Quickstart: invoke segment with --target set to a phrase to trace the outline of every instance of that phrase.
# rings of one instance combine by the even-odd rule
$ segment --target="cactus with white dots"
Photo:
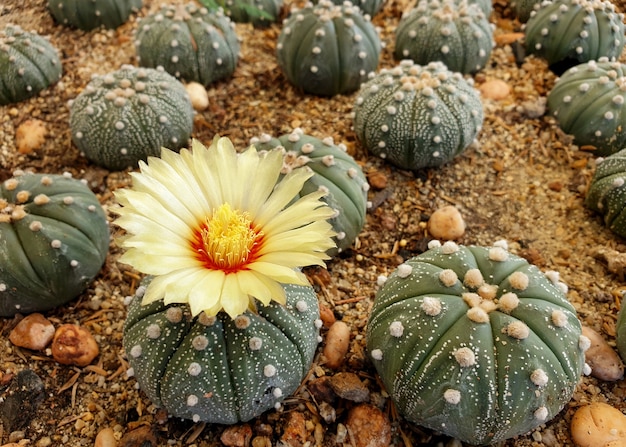
[[[108,29],[114,29],[125,23],[133,12],[137,12],[142,6],[142,0],[92,0],[88,1],[82,0],[48,0],[48,7],[52,15],[58,23],[67,26],[72,26],[82,30],[87,31],[97,28],[101,26]]]
[[[602,58],[597,61],[592,61],[570,68],[559,78],[548,95],[547,102],[549,113],[555,117],[560,128],[574,137],[574,142],[580,146],[594,146],[594,155],[606,156],[625,148],[626,142],[626,65],[616,61],[610,61],[606,58]]]
[[[224,12],[232,21],[239,23],[251,23],[255,27],[266,27],[277,21],[284,3],[283,0],[223,0]]]
[[[169,73],[186,81],[195,81],[205,86],[229,77],[234,73],[238,62],[240,49],[239,39],[235,31],[233,22],[220,10],[211,11],[206,8],[191,3],[184,5],[165,5],[157,12],[143,18],[138,25],[135,37],[135,43],[139,65],[154,68],[161,66]]]
[[[381,49],[381,42],[377,31],[368,16],[364,16],[358,8],[347,1],[335,6],[330,0],[320,0],[317,5],[308,4],[303,8],[295,11],[284,21],[277,45],[277,54],[278,62],[287,79],[294,85],[307,93],[322,96],[333,96],[339,94],[346,94],[356,91],[367,78],[378,66]]]
[[[603,216],[605,224],[611,231],[620,236],[626,238],[626,148],[605,158],[599,158],[595,161],[597,166],[585,198],[585,204],[587,208],[598,213]]]
[[[364,15],[367,15],[371,18],[375,16],[382,8],[384,6],[385,0],[355,0],[350,2],[355,6],[359,8]],[[347,0],[330,0],[336,5],[341,5]],[[315,4],[319,3],[319,0],[313,0],[312,3]]]
[[[465,0],[423,0],[414,8],[405,12],[398,25],[395,35],[395,46],[394,55],[397,60],[410,59],[417,64],[424,65],[432,61],[442,61],[450,70],[467,74],[474,73],[480,70],[486,65],[494,45],[493,34],[493,26],[479,5]]]
[[[366,335],[368,352],[386,388],[401,414],[409,421],[438,431],[472,445],[492,444],[525,433],[553,418],[570,399],[583,371],[584,353],[591,342],[584,336],[575,310],[564,293],[566,287],[555,272],[543,272],[523,259],[510,253],[502,241],[491,247],[460,246],[452,242],[442,244],[431,243],[428,251],[401,264],[380,287],[369,318]]]
[[[345,144],[335,144],[331,137],[320,139],[304,134],[301,128],[276,138],[266,134],[252,139],[251,143],[259,150],[269,150],[281,146],[285,151],[284,158],[283,175],[294,169],[308,166],[315,174],[305,183],[299,197],[321,189],[326,191],[327,195],[322,198],[335,212],[335,216],[329,220],[337,235],[333,238],[337,246],[328,253],[332,256],[350,247],[353,243],[364,226],[367,208],[367,193],[369,185],[361,168],[347,150]]]
[[[187,144],[193,129],[193,108],[185,87],[176,79],[161,69],[141,68],[125,65],[120,69],[102,76],[95,76],[81,93],[70,104],[70,125],[73,141],[80,151],[91,161],[110,170],[119,170],[129,167],[135,167],[140,160],[146,160],[148,156],[159,156],[162,146],[176,151]]]
[[[0,316],[4,317],[48,310],[66,303],[78,296],[89,284],[100,270],[108,253],[109,241],[109,229],[106,217],[98,199],[85,183],[68,175],[37,174],[18,172],[0,185]]]
[[[510,5],[514,12],[516,18],[522,23],[527,22],[531,15],[532,11],[539,7],[542,1],[543,0],[511,0]]]
[[[625,41],[624,31],[623,14],[617,12],[614,5],[609,0],[561,0],[557,1],[545,0],[540,3],[538,8],[531,12],[530,17],[524,26],[525,46],[528,53],[534,54],[545,59],[550,66],[556,66],[563,65],[566,69],[574,65],[603,57],[612,58],[618,58],[621,54]]]
[[[0,33],[0,105],[5,105],[22,101],[34,96],[59,80],[62,75],[62,64],[57,50],[47,39],[34,32],[28,32],[16,25],[7,25]]]
[[[394,68],[382,70],[360,88],[354,107],[354,129],[360,141],[368,151],[403,169],[416,170],[428,167],[437,167],[451,160],[473,143],[482,126],[484,115],[479,93],[474,87],[472,79],[466,80],[460,73],[451,71],[441,62],[432,62],[424,66],[418,65],[409,60],[403,60]]]
[[[272,408],[279,408],[282,401],[296,390],[309,371],[319,340],[320,319],[317,297],[311,286],[284,285],[287,298],[285,306],[274,302],[266,306],[259,304],[256,312],[249,311],[233,319],[223,312],[214,317],[208,317],[203,313],[192,319],[188,305],[166,304],[161,300],[145,305],[141,304],[142,286],[131,302],[124,328],[123,342],[133,374],[142,389],[154,404],[165,409],[172,416],[209,423],[230,424],[249,420]]]

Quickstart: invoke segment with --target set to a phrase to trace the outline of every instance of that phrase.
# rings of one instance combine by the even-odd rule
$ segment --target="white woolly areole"
[[[548,376],[544,370],[538,368],[531,373],[530,378],[531,382],[536,385],[536,386],[541,387],[545,386],[548,382]]]
[[[264,376],[269,378],[275,376],[277,371],[275,366],[270,364],[266,365],[265,364],[263,371]]]
[[[160,337],[161,333],[161,329],[159,325],[155,323],[149,325],[146,329],[146,336],[151,339],[156,339]]]
[[[249,317],[245,315],[240,315],[235,318],[234,323],[237,328],[242,330],[247,328],[251,323],[251,321]]]
[[[443,285],[447,287],[451,287],[455,285],[456,284],[458,280],[458,276],[457,275],[453,270],[449,269],[445,269],[441,271],[439,275],[439,279]]]
[[[445,254],[451,254],[455,253],[460,250],[459,249],[459,245],[452,241],[446,241],[442,246],[442,252]]]
[[[215,316],[210,316],[205,313],[206,312],[201,312],[198,317],[198,322],[203,325],[209,327],[207,326],[212,326],[216,321],[217,320]]]
[[[387,280],[388,279],[387,276],[383,275],[379,275],[377,278],[377,284],[378,286],[382,286]]]
[[[522,340],[527,338],[530,334],[530,330],[524,322],[520,321],[515,321],[506,326],[505,330],[506,334],[514,338]]]
[[[591,342],[589,338],[583,335],[580,335],[578,344],[580,349],[584,352],[588,350],[591,346]]]
[[[441,246],[441,242],[438,240],[431,240],[427,245],[428,249],[433,249]]]
[[[477,288],[482,285],[484,281],[482,273],[479,269],[475,268],[476,269],[469,269],[465,274],[463,280],[463,284],[468,287],[473,288]]]
[[[484,284],[479,287],[477,291],[479,296],[484,299],[487,300],[494,300],[496,297],[498,289],[498,286],[490,284]]]
[[[546,421],[549,413],[547,408],[545,406],[541,406],[534,412],[534,416],[537,421]]]
[[[272,393],[275,398],[279,398],[283,396],[283,393],[281,388],[276,387],[276,388],[273,389]]]
[[[192,347],[198,351],[202,351],[206,349],[209,345],[209,341],[207,337],[203,335],[199,335],[195,337],[194,337],[192,341]]]
[[[504,248],[497,246],[495,246],[489,249],[489,251],[488,256],[491,261],[499,262],[503,262],[507,260],[509,254],[508,253]]]
[[[409,265],[404,263],[400,264],[397,268],[397,276],[401,278],[406,278],[411,275],[413,267]]]
[[[298,300],[296,304],[296,309],[300,312],[306,312],[308,308],[308,306],[306,302],[302,300]]]
[[[500,240],[498,240],[493,243],[493,247],[496,247],[504,249],[504,250],[508,251],[508,243],[506,240],[502,239]]]
[[[589,376],[591,374],[592,370],[592,369],[588,363],[584,363],[583,367],[582,372],[585,376]]]
[[[187,370],[190,375],[196,377],[194,376],[198,376],[201,373],[202,369],[201,365],[196,362],[192,362],[189,366]]]
[[[528,287],[529,283],[529,277],[524,272],[516,271],[509,276],[509,281],[512,287],[518,290],[523,291]]]
[[[382,360],[383,356],[383,353],[381,349],[375,349],[371,351],[371,356],[374,360],[378,360],[378,361]]]
[[[485,310],[480,307],[473,307],[468,310],[466,314],[468,318],[472,321],[476,323],[489,323],[489,315]]]
[[[249,340],[249,348],[254,351],[257,350],[259,350],[262,346],[263,343],[261,338],[257,337],[251,337]]]
[[[455,359],[461,367],[468,367],[472,366],[476,363],[475,354],[469,347],[463,347],[456,350],[453,355],[454,355]]]
[[[140,357],[142,354],[142,347],[139,345],[134,345],[130,350],[129,355],[130,353],[131,357],[136,358]]]
[[[442,310],[442,306],[441,302],[439,298],[431,297],[427,297],[429,296],[423,298],[422,304],[420,306],[425,313],[430,316],[436,316],[440,314]]]
[[[560,280],[560,276],[559,272],[552,270],[548,270],[550,271],[546,271],[544,274],[549,281],[556,285],[559,281]]]
[[[183,314],[182,310],[178,307],[171,307],[166,310],[166,314],[165,315],[167,320],[171,323],[176,324],[178,323],[182,320]]]
[[[502,312],[508,313],[518,307],[520,301],[518,297],[515,293],[511,292],[507,292],[500,297],[498,301],[498,307]]]
[[[192,407],[198,404],[199,400],[197,396],[192,394],[187,397],[187,406],[188,406]]]
[[[447,403],[455,405],[459,404],[461,399],[461,394],[459,390],[452,389],[448,389],[444,392],[443,396]]]
[[[472,292],[466,292],[461,295],[462,298],[466,304],[470,307],[474,307],[479,306],[481,301],[481,297],[477,294]]]
[[[394,321],[390,324],[389,328],[389,332],[391,336],[398,338],[402,336],[404,331],[404,327],[402,323],[399,321]]]
[[[568,320],[566,314],[560,310],[554,310],[551,315],[551,320],[554,326],[559,327],[565,327],[567,323]]]

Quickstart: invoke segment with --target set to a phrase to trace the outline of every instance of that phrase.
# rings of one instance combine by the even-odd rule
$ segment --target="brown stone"
[[[288,413],[286,425],[283,435],[281,437],[281,441],[284,445],[294,447],[302,447],[307,439],[306,423],[304,415],[300,412],[295,411]]]
[[[325,365],[330,368],[335,369],[342,365],[349,348],[350,338],[350,329],[348,325],[341,321],[336,321],[329,329],[326,335],[326,342],[323,351],[324,356],[326,361]]]
[[[452,205],[448,205],[438,209],[431,215],[427,225],[428,230],[432,237],[444,241],[459,239],[464,234],[466,226],[462,216],[458,209]]]
[[[349,372],[340,372],[335,374],[329,379],[329,383],[334,392],[340,397],[344,399],[356,402],[365,402],[369,400],[370,395],[369,390],[367,387],[355,373]]]
[[[228,447],[245,447],[249,446],[252,438],[252,429],[249,424],[240,424],[227,427],[223,432],[220,439],[223,444]]]
[[[478,88],[483,98],[494,100],[498,101],[504,99],[510,95],[511,89],[509,85],[506,82],[499,79],[490,79],[481,84]]]
[[[23,122],[16,130],[16,146],[19,153],[27,154],[41,148],[45,140],[48,132],[46,126],[46,125],[43,121],[36,119],[30,119]]]
[[[603,402],[595,402],[579,408],[571,419],[571,437],[575,444],[580,447],[622,447],[626,446],[626,416],[619,410]]]
[[[47,347],[53,339],[55,332],[54,325],[40,313],[33,313],[23,318],[15,327],[11,332],[8,339],[16,346],[37,351],[41,351]]]
[[[346,426],[350,434],[350,438],[354,440],[354,447],[389,447],[391,440],[391,425],[389,420],[381,410],[371,404],[362,403],[352,408],[347,416]]]
[[[582,326],[582,334],[588,338],[591,343],[589,348],[585,353],[585,361],[590,367],[592,376],[605,381],[614,381],[621,380],[624,376],[624,366],[618,354],[608,343],[601,334],[586,326]]]
[[[57,329],[54,336],[51,348],[53,357],[58,363],[69,365],[74,365],[82,367],[89,365],[99,354],[99,348],[97,343],[92,335],[86,328],[70,324],[64,324]]]

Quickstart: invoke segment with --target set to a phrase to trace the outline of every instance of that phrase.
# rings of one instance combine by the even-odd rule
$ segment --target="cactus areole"
[[[109,244],[109,229],[104,212],[96,196],[83,182],[64,175],[26,174],[22,172],[0,184],[0,316],[4,317],[48,310],[66,303],[81,293],[98,273],[105,260]]]
[[[113,29],[118,27],[127,21],[132,12],[137,12],[142,6],[142,0],[48,0],[48,6],[50,11],[57,22],[63,25],[75,27],[87,31],[103,26],[104,28]]]
[[[589,345],[589,339],[581,335],[581,326],[573,307],[568,301],[556,272],[544,273],[523,259],[508,252],[505,245],[499,243],[492,247],[462,246],[447,241],[444,245],[432,244],[428,251],[401,264],[378,291],[367,327],[367,349],[378,372],[400,413],[409,421],[444,433],[469,444],[480,445],[494,443],[525,433],[553,418],[571,398],[584,367],[584,351]]]

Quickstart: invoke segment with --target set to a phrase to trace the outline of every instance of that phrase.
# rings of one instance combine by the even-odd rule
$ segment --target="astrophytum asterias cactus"
[[[225,424],[249,420],[272,408],[278,408],[283,400],[295,391],[309,370],[318,342],[318,331],[321,324],[316,293],[311,286],[285,285],[287,301],[284,306],[275,302],[265,305],[259,304],[256,312],[248,311],[232,320],[224,311],[210,318],[204,312],[192,318],[187,304],[165,304],[161,300],[142,306],[140,296],[136,296],[131,303],[124,329],[124,345],[132,371],[142,389],[153,403],[166,409],[170,415],[196,421]]]
[[[595,155],[602,156],[610,155],[626,147],[626,65],[602,57],[600,60],[578,65],[565,72],[557,81],[548,95],[547,102],[549,111],[556,119],[560,128],[565,132],[574,136],[574,142],[580,146],[593,146]]]
[[[527,22],[530,17],[531,13],[534,9],[538,8],[542,0],[513,0],[509,3],[514,12],[518,20],[522,23]]]
[[[133,12],[137,12],[142,6],[142,0],[48,0],[48,6],[53,16],[58,23],[68,26],[72,26],[87,31],[94,29],[101,26],[111,29],[116,28],[125,23]]]
[[[70,125],[73,141],[89,160],[110,170],[118,170],[135,166],[139,160],[144,160],[149,156],[159,156],[162,146],[176,151],[188,143],[193,127],[193,107],[184,86],[172,76],[160,69],[140,68],[127,65],[114,72],[94,77],[82,92],[72,102],[70,108]]]
[[[29,98],[35,95],[60,79],[62,74],[62,65],[57,51],[47,39],[33,32],[28,32],[15,25],[7,25],[0,33],[0,106],[21,101]]]
[[[72,178],[68,175],[55,175],[33,174],[20,172],[0,185],[0,316],[5,317],[20,313],[45,311],[66,303],[81,293],[98,273],[107,255],[109,243],[109,229],[104,212],[95,194],[81,181]]]
[[[507,251],[505,243],[497,243],[493,247],[461,246],[447,241],[444,245],[432,244],[428,251],[401,264],[379,289],[371,312],[366,334],[368,352],[388,392],[402,415],[409,421],[444,433],[472,445],[495,443],[527,432],[553,418],[571,398],[584,367],[584,351],[589,345],[589,339],[584,337],[574,308],[567,299],[556,272],[543,273],[525,260]]]
[[[493,34],[493,26],[479,5],[465,0],[421,0],[416,7],[404,13],[396,31],[394,56],[397,60],[410,59],[417,64],[424,65],[433,61],[441,61],[452,71],[464,73],[473,73],[481,69],[486,65],[494,45]]]
[[[381,48],[380,38],[369,18],[364,16],[360,10],[348,1],[336,6],[329,0],[322,0],[316,5],[310,5],[295,11],[284,21],[282,30],[278,38],[277,51],[278,62],[288,80],[293,84],[308,93],[321,96],[330,96],[350,93],[356,90],[378,66]]]
[[[360,9],[364,15],[369,15],[370,18],[376,15],[382,8],[386,0],[355,0],[350,2]],[[334,4],[338,5],[342,5],[346,0],[331,0]],[[315,0],[311,3],[318,4],[319,0]]]
[[[566,69],[576,64],[598,59],[602,57],[619,58],[625,43],[623,14],[617,13],[613,4],[607,0],[560,0],[556,1],[544,0],[538,9],[533,11],[524,28],[526,51],[546,59],[550,66],[561,65]]]
[[[590,209],[602,215],[606,226],[617,235],[626,238],[626,148],[603,159],[599,158],[596,162],[596,170],[591,182],[585,198],[585,205]]]
[[[154,68],[161,66],[170,74],[187,81],[194,81],[207,86],[211,83],[232,76],[238,61],[240,48],[239,41],[234,29],[234,24],[221,10],[213,11],[190,3],[186,5],[164,5],[158,12],[145,17],[140,21],[135,37],[135,43],[139,65]]]
[[[224,5],[224,13],[233,21],[239,23],[251,23],[256,27],[265,27],[276,21],[280,15],[283,4],[283,0],[225,0]]]
[[[460,73],[450,71],[442,62],[432,62],[425,66],[418,65],[409,60],[403,60],[395,68],[382,70],[361,87],[354,106],[354,129],[361,143],[372,153],[403,169],[417,170],[422,168],[439,166],[449,161],[468,147],[475,139],[483,124],[483,109],[479,94],[471,80],[465,80]]]
[[[361,168],[356,162],[352,156],[347,153],[345,145],[334,143],[331,137],[320,139],[304,134],[301,129],[297,129],[290,133],[274,138],[267,134],[252,139],[251,143],[259,150],[265,150],[281,147],[285,149],[283,173],[285,174],[294,169],[302,167],[308,167],[314,172],[313,176],[307,180],[302,189],[300,196],[322,189],[328,193],[322,198],[336,213],[329,221],[337,235],[333,238],[338,246],[330,250],[331,255],[338,253],[351,246],[364,226],[367,207],[367,193],[369,186]]]

